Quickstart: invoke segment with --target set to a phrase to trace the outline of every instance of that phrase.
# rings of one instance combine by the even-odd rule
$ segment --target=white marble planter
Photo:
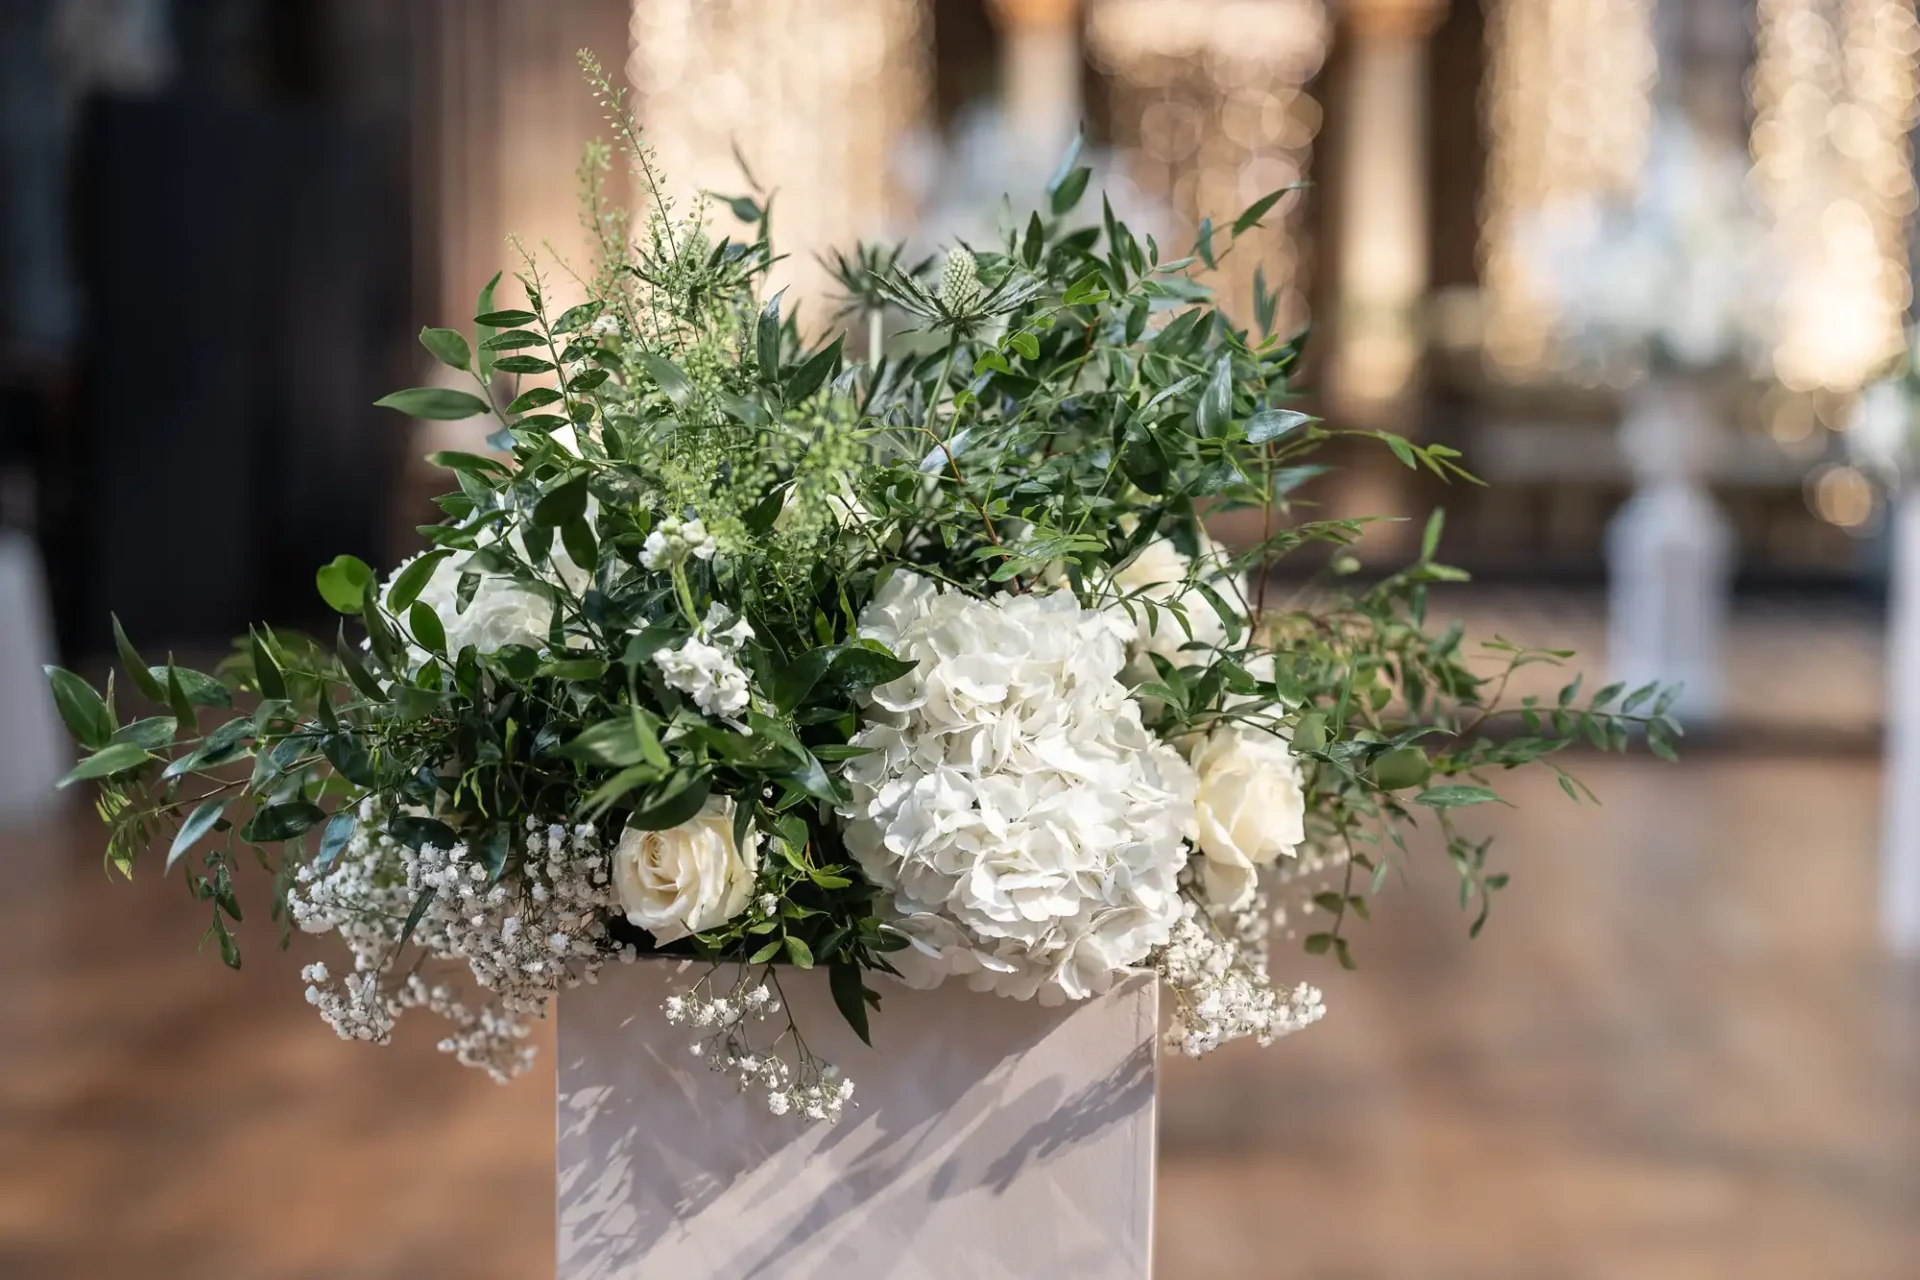
[[[699,972],[675,962],[645,961],[608,969],[600,984],[564,994],[559,1011],[557,1211],[559,1280],[638,1280],[643,1277],[834,1277],[990,1280],[999,1277],[1139,1279],[1149,1275],[1155,1150],[1157,983],[1149,974],[1129,977],[1104,998],[1052,1010],[951,986],[929,993],[889,987],[873,1024],[875,1049],[860,1044],[834,1010],[823,972],[783,975],[786,995],[813,1050],[855,1078],[857,1104],[837,1126],[778,1118],[688,1052],[688,1033],[664,1022],[659,1005]]]

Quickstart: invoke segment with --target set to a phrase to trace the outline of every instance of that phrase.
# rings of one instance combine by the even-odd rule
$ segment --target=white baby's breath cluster
[[[743,1092],[760,1091],[770,1114],[829,1122],[839,1120],[854,1091],[854,1083],[833,1065],[819,1061],[805,1047],[792,1023],[769,1043],[756,1046],[753,1035],[757,1025],[786,1009],[777,992],[747,966],[738,966],[734,983],[722,994],[713,994],[713,980],[719,969],[711,971],[685,993],[668,997],[662,1008],[668,1022],[696,1033],[689,1052],[707,1062],[712,1070],[731,1075]]]
[[[1118,972],[1166,941],[1182,907],[1177,882],[1193,826],[1196,778],[1179,753],[1147,732],[1120,676],[1132,631],[1122,616],[1082,609],[1071,594],[1003,596],[980,601],[904,571],[891,578],[860,616],[860,632],[919,665],[914,672],[868,692],[866,720],[852,743],[870,750],[847,767],[853,803],[843,810],[847,847],[890,899],[893,927],[913,944],[892,958],[909,983],[928,986],[950,975],[965,976],[973,987],[1051,1004],[1104,992]]]
[[[354,958],[354,971],[335,979],[323,964],[307,967],[308,999],[341,1037],[387,1043],[402,1010],[423,1007],[453,1021],[455,1032],[440,1043],[441,1050],[504,1081],[531,1065],[527,1019],[542,1016],[555,992],[595,980],[609,958],[633,959],[633,949],[612,947],[605,922],[614,903],[609,860],[592,825],[525,823],[523,862],[517,875],[496,881],[467,845],[410,847],[390,836],[371,801],[361,802],[355,832],[334,862],[323,869],[301,867],[288,899],[294,922],[309,933],[338,932]],[[450,986],[392,972],[410,918],[414,923],[408,941],[436,960],[461,960],[489,998],[477,1010],[457,1001]]]
[[[739,651],[755,634],[744,618],[736,618],[722,605],[714,604],[691,636],[679,646],[657,650],[653,658],[667,686],[687,694],[704,715],[731,721],[747,709],[751,701],[750,679],[738,661]]]
[[[683,520],[669,517],[661,521],[646,537],[640,557],[642,567],[654,571],[669,570],[691,559],[704,562],[713,560],[718,550],[718,544],[699,517]]]
[[[1156,951],[1151,963],[1173,994],[1172,1013],[1163,1039],[1167,1047],[1196,1059],[1230,1041],[1251,1037],[1263,1047],[1318,1020],[1326,1013],[1320,990],[1303,983],[1284,996],[1270,985],[1266,955],[1270,917],[1264,895],[1257,895],[1236,911],[1211,913],[1189,900],[1166,946]]]

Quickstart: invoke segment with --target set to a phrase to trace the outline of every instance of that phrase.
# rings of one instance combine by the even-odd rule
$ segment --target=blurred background
[[[1350,974],[1282,944],[1274,968],[1327,989],[1327,1021],[1279,1047],[1165,1065],[1158,1242],[1163,1277],[1920,1277],[1920,618],[1920,502],[1907,498],[1914,416],[1903,371],[1912,298],[1916,25],[1913,0],[470,0],[8,0],[0,6],[0,865],[0,1277],[535,1277],[551,1268],[551,1071],[501,1090],[440,1060],[424,1036],[379,1054],[338,1042],[297,998],[310,946],[279,954],[258,920],[241,975],[200,953],[181,885],[107,880],[92,815],[48,787],[70,761],[37,668],[52,660],[103,675],[114,608],[144,649],[205,657],[250,620],[322,622],[311,571],[342,551],[387,564],[412,551],[437,482],[413,459],[442,443],[370,402],[433,375],[417,329],[466,322],[478,284],[517,262],[506,236],[579,258],[572,168],[600,119],[573,60],[582,46],[625,75],[675,190],[777,189],[789,282],[820,325],[830,310],[816,254],[863,236],[984,238],[1033,200],[1080,123],[1115,208],[1174,248],[1274,188],[1304,182],[1213,281],[1241,315],[1271,304],[1280,330],[1311,326],[1306,405],[1335,423],[1455,446],[1489,487],[1431,484],[1370,445],[1299,493],[1335,514],[1398,512],[1359,548],[1362,575],[1410,549],[1429,506],[1448,508],[1443,556],[1475,576],[1435,602],[1480,635],[1575,648],[1586,678],[1685,678],[1686,759],[1570,758],[1605,803],[1578,808],[1537,778],[1480,823],[1513,881],[1474,943],[1436,848],[1384,891]]]

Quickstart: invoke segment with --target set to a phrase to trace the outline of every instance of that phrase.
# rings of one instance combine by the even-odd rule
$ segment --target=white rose
[[[461,578],[470,569],[471,556],[457,551],[438,562],[417,597],[440,618],[451,658],[470,645],[484,656],[516,644],[545,652],[554,612],[553,600],[505,575],[479,570],[476,590],[463,608],[459,600]],[[575,563],[564,547],[555,544],[540,569],[547,581],[579,595],[592,583],[591,574]],[[409,643],[409,667],[417,670],[429,657],[425,650]],[[402,562],[382,588],[382,601],[388,600],[397,576],[416,556]],[[515,528],[510,541],[522,558],[526,556],[523,532]],[[482,548],[498,541],[498,532],[488,528],[476,539]],[[598,500],[589,497],[587,519],[597,520]],[[582,637],[573,637],[570,644],[584,644]]]
[[[628,921],[650,932],[658,942],[666,943],[722,925],[745,910],[753,895],[761,835],[753,832],[744,848],[735,845],[733,830],[735,805],[728,797],[709,797],[698,814],[689,821],[664,831],[643,831],[630,828],[624,830],[613,852],[614,885]]]
[[[1272,864],[1280,855],[1293,855],[1304,840],[1305,794],[1296,760],[1285,738],[1258,728],[1233,723],[1212,730],[1195,750],[1190,763],[1200,779],[1195,808],[1204,889],[1216,907],[1242,907],[1253,895],[1258,869]]]
[[[1188,587],[1188,577],[1193,561],[1164,537],[1155,537],[1142,547],[1135,558],[1112,575],[1110,587],[1133,601],[1112,606],[1117,611],[1129,612],[1138,624],[1140,650],[1126,672],[1131,683],[1156,677],[1148,654],[1156,653],[1178,666],[1191,666],[1212,661],[1211,650],[1226,646],[1228,629],[1213,605],[1200,591]],[[1245,596],[1245,582],[1226,574],[1221,567],[1230,559],[1224,550],[1201,530],[1198,535],[1199,560],[1214,569],[1199,575],[1244,622],[1239,603]],[[1186,623],[1165,608],[1149,609],[1142,601],[1179,606]],[[1185,648],[1190,642],[1208,647],[1204,649]]]

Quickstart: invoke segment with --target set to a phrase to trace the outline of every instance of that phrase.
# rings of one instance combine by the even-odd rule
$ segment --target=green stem
[[[695,605],[683,563],[677,562],[672,565],[671,575],[679,604],[690,625],[697,629],[701,624]]]

